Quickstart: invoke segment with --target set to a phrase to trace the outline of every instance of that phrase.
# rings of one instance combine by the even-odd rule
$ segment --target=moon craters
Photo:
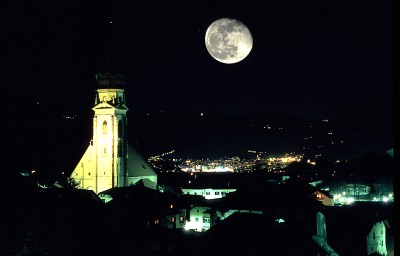
[[[206,47],[211,56],[218,61],[228,64],[236,63],[244,59],[250,52],[252,48],[253,42],[251,34],[248,28],[241,22],[237,20],[233,19],[226,18],[222,18],[213,22],[208,28],[206,34],[205,39]]]

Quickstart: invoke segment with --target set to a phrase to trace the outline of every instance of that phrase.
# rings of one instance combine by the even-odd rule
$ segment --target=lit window
[[[108,132],[107,122],[105,121],[104,120],[102,128],[102,132],[103,134],[107,134]]]
[[[173,223],[175,223],[175,216],[172,216],[171,221]]]
[[[179,218],[180,223],[183,223],[184,222],[184,218],[185,217],[181,216]]]

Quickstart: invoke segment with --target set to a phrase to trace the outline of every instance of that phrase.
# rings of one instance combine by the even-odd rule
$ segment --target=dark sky
[[[27,101],[39,101],[74,107],[91,108],[93,103],[95,84],[95,73],[104,69],[106,48],[113,61],[108,62],[110,69],[123,73],[126,77],[128,107],[133,110],[162,110],[213,111],[226,114],[235,114],[278,110],[298,115],[321,118],[333,116],[342,104],[361,99],[376,99],[377,104],[393,100],[393,9],[391,1],[350,0],[336,1],[188,1],[184,3],[173,1],[146,1],[140,2],[124,0],[110,1],[23,1],[3,4],[3,56],[7,67],[3,82],[5,87],[12,90],[12,100]],[[234,18],[244,23],[252,33],[254,45],[247,58],[237,64],[225,64],[218,62],[209,55],[205,47],[204,38],[207,27],[215,20],[224,17]]]

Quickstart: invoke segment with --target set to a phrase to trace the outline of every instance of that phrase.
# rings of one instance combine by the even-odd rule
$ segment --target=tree
[[[67,177],[63,179],[62,178],[61,182],[57,182],[57,184],[64,188],[71,188],[78,189],[80,185],[80,182],[71,177]]]

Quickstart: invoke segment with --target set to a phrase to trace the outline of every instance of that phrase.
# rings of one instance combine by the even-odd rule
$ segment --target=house
[[[190,209],[190,211],[189,216],[186,221],[185,228],[187,230],[194,230],[199,232],[203,232],[210,229],[212,227],[217,224],[217,223],[221,218],[221,212],[216,210],[216,209],[209,207],[199,206],[195,206]]]
[[[178,196],[172,193],[164,192],[147,187],[142,180],[132,185],[125,187],[117,187],[109,189],[100,193],[100,198],[110,198],[106,204],[109,213],[115,217],[115,221],[125,230],[124,221],[130,222],[130,226],[139,226],[143,228],[154,226],[165,226],[169,228],[183,228],[186,215],[185,209],[180,209],[177,204],[178,200]]]
[[[380,255],[384,255],[384,256],[388,255],[387,244],[386,239],[387,229],[390,228],[390,227],[387,220],[385,219],[386,220],[379,221],[373,224],[373,225],[367,237],[367,254],[370,255],[376,253]]]
[[[236,189],[232,188],[183,188],[181,189],[183,194],[194,195],[198,195],[202,196],[207,199],[213,199],[225,197],[227,193],[231,193],[236,191]]]
[[[235,192],[237,190],[237,186],[235,183],[235,174],[229,173],[195,173],[197,174],[190,173],[189,177],[189,182],[181,185],[181,190],[182,194],[193,195],[198,195],[202,196],[207,199],[213,199],[225,197],[229,193]]]
[[[330,196],[324,191],[319,190],[315,190],[315,191],[311,193],[317,201],[321,202],[323,205],[328,206],[332,206],[334,205],[333,198]]]
[[[326,225],[326,230],[327,240],[330,246],[340,255],[370,255],[375,253],[379,255],[393,255],[393,231],[390,227],[392,226],[394,214],[393,209],[393,204],[374,202],[357,202],[351,205],[339,207],[328,207],[324,209],[323,213],[325,217]]]
[[[302,193],[306,193],[306,196],[308,196],[314,199],[319,202],[325,206],[333,206],[334,202],[332,196],[328,193],[330,192],[319,189],[305,180],[293,178],[290,178],[282,182],[282,184],[290,186],[292,188],[297,190]]]

